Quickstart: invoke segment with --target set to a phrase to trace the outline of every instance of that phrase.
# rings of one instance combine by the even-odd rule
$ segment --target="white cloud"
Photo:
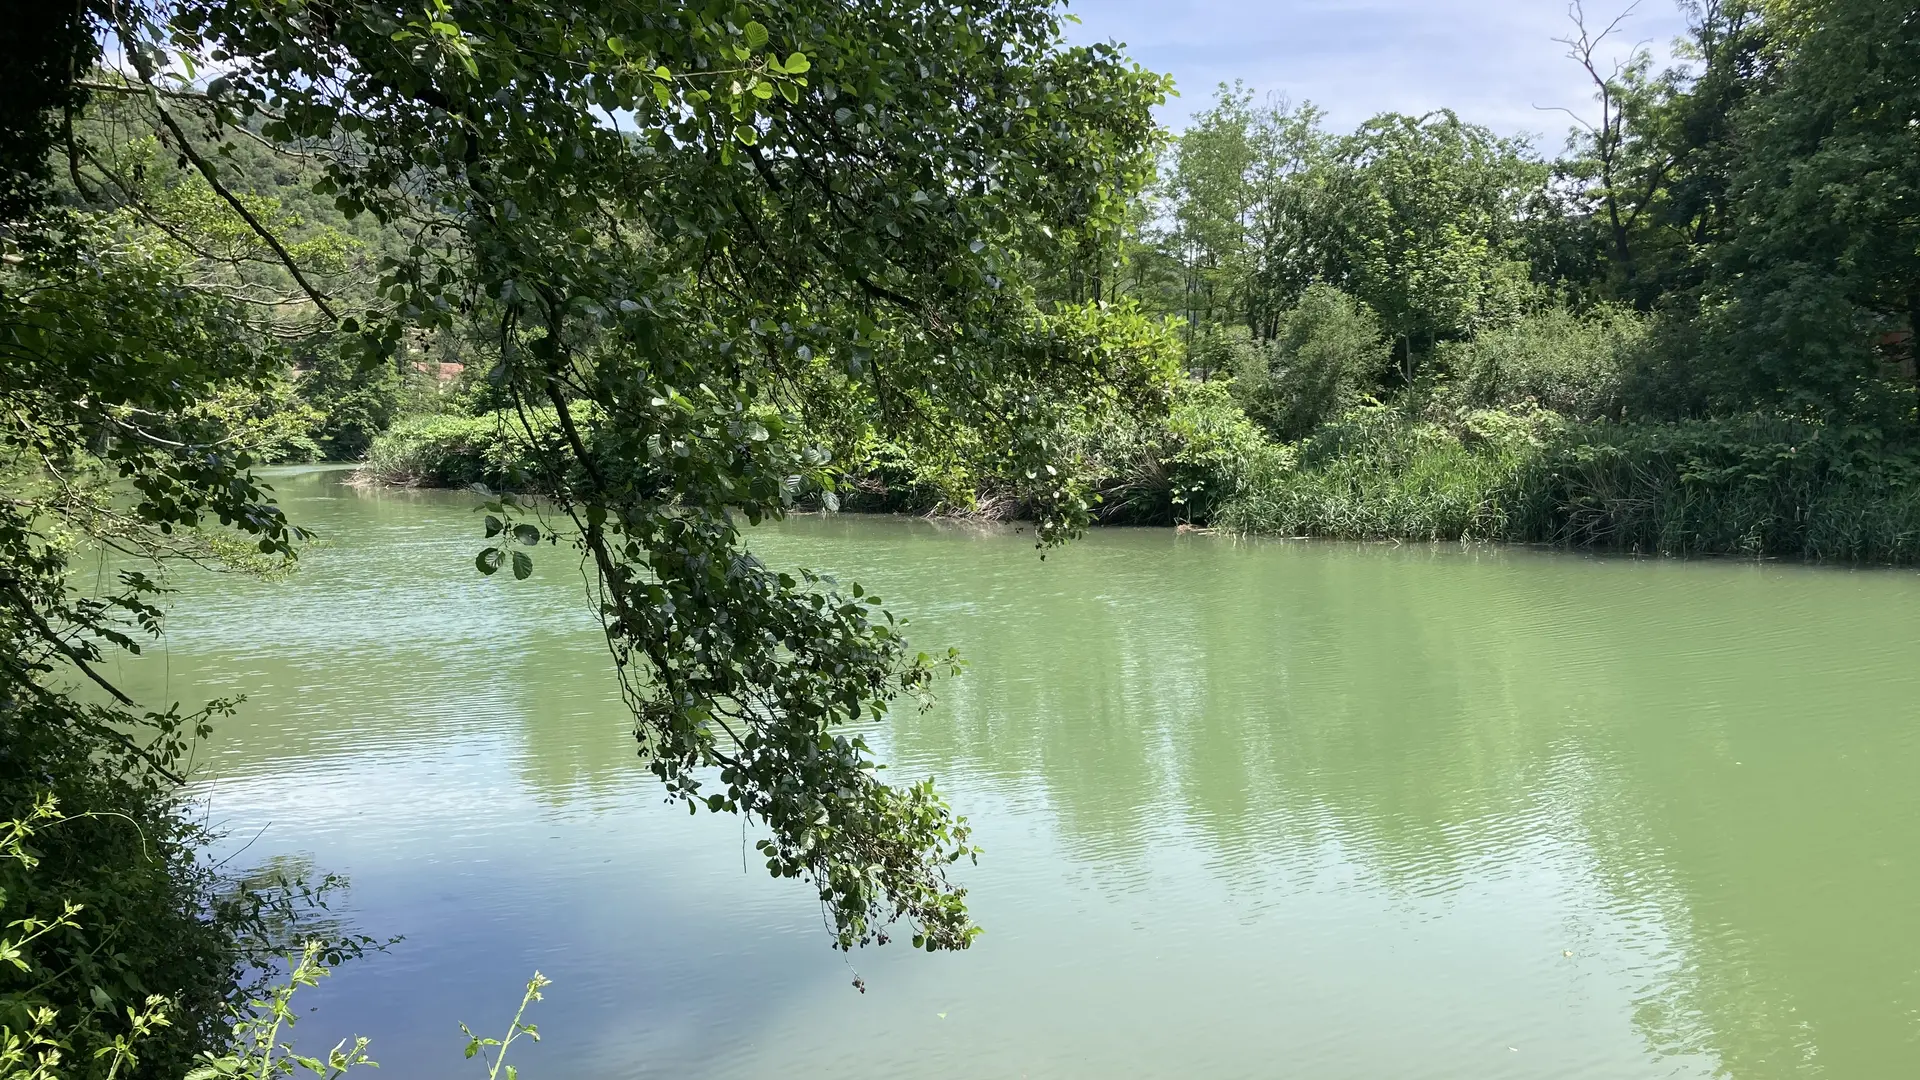
[[[1417,114],[1444,106],[1504,134],[1537,133],[1542,150],[1557,150],[1570,122],[1565,113],[1541,111],[1542,107],[1591,111],[1591,84],[1555,40],[1571,29],[1565,0],[1073,0],[1068,10],[1082,21],[1068,32],[1073,41],[1120,40],[1144,67],[1174,75],[1180,94],[1161,111],[1162,120],[1176,129],[1211,100],[1215,84],[1241,79],[1259,95],[1282,94],[1296,102],[1310,100],[1328,111],[1331,126],[1344,130],[1383,110]],[[1644,42],[1665,63],[1670,42],[1685,31],[1685,19],[1671,0],[1642,0],[1611,44],[1617,57]],[[1625,8],[1628,0],[1588,0],[1589,21],[1603,24]]]

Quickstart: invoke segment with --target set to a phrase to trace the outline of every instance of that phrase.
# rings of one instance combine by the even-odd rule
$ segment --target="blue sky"
[[[1380,111],[1422,113],[1444,105],[1503,134],[1541,134],[1540,149],[1557,151],[1570,122],[1565,114],[1539,111],[1535,105],[1591,111],[1590,84],[1555,39],[1569,30],[1566,0],[1071,0],[1068,10],[1082,21],[1068,35],[1075,41],[1116,40],[1127,43],[1129,55],[1150,69],[1173,74],[1181,94],[1162,110],[1161,119],[1178,131],[1189,114],[1207,105],[1218,82],[1242,79],[1261,96],[1277,92],[1295,101],[1310,100],[1329,112],[1329,126],[1344,130]],[[1662,58],[1686,24],[1673,0],[1641,0],[1615,42],[1617,55],[1644,41]],[[1626,8],[1630,0],[1586,0],[1590,24],[1609,20]]]

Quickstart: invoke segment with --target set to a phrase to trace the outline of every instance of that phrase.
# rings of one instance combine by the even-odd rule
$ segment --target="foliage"
[[[1350,134],[1327,133],[1313,107],[1257,106],[1243,87],[1225,87],[1174,147],[1136,243],[1138,296],[1189,318],[1189,368],[1205,377],[1231,369],[1240,402],[1289,448],[1260,456],[1218,515],[1242,527],[1343,535],[1473,536],[1604,544],[1652,550],[1835,553],[1847,558],[1900,558],[1905,483],[1898,468],[1814,467],[1790,480],[1766,462],[1853,461],[1833,440],[1870,438],[1896,461],[1916,439],[1916,340],[1920,338],[1920,158],[1913,141],[1920,90],[1911,6],[1874,0],[1685,4],[1690,24],[1675,65],[1660,71],[1643,47],[1609,68],[1602,58],[1626,21],[1594,22],[1577,2],[1564,46],[1594,86],[1594,110],[1577,115],[1565,154],[1552,164],[1449,113],[1377,117]],[[1316,284],[1338,286],[1377,312],[1393,345],[1399,378],[1287,380],[1285,319]],[[1795,523],[1815,505],[1831,520],[1878,521],[1854,538]],[[1811,424],[1819,439],[1762,437],[1754,426]],[[1571,526],[1586,502],[1609,507],[1606,527]],[[1516,416],[1526,438],[1478,430]],[[1386,407],[1353,411],[1368,394]]]
[[[1741,226],[1717,253],[1705,304],[1709,347],[1724,354],[1746,401],[1845,417],[1877,412],[1885,373],[1873,344],[1886,331],[1920,329],[1920,30],[1910,5],[1892,0],[1803,0],[1770,8],[1767,85],[1733,116],[1741,151],[1730,173],[1731,201]],[[1911,337],[1905,352],[1911,368]]]
[[[313,436],[315,458],[340,461],[358,460],[365,456],[377,436],[386,431],[403,412],[406,381],[390,364],[360,364],[323,343],[298,376],[298,396],[316,417]]]
[[[467,1060],[479,1055],[488,1067],[488,1080],[497,1080],[504,1066],[507,1080],[517,1080],[517,1069],[504,1063],[512,1043],[518,1038],[525,1037],[537,1042],[540,1037],[536,1026],[523,1022],[528,1005],[544,998],[540,991],[551,983],[537,970],[527,984],[520,1004],[505,1034],[499,1039],[478,1037],[462,1022],[461,1031],[469,1038],[464,1052]]]
[[[1620,418],[1627,383],[1639,366],[1648,342],[1650,320],[1620,308],[1603,307],[1581,316],[1562,308],[1551,307],[1527,315],[1503,327],[1482,332],[1469,340],[1444,346],[1437,359],[1451,379],[1450,395],[1468,408],[1499,408],[1532,404],[1575,419]]]
[[[1375,118],[1338,143],[1335,159],[1337,200],[1334,215],[1337,243],[1321,278],[1344,287],[1378,313],[1389,336],[1399,341],[1404,378],[1411,383],[1415,373],[1414,353],[1516,317],[1532,299],[1521,231],[1520,204],[1546,173],[1523,144],[1502,139],[1443,110],[1423,117],[1387,116]]]
[[[1185,270],[1181,296],[1160,299],[1190,320],[1190,343],[1205,342],[1213,328],[1241,324],[1256,341],[1277,337],[1282,319],[1315,283],[1341,288],[1369,305],[1397,345],[1404,382],[1413,378],[1415,353],[1514,317],[1532,301],[1534,291],[1526,258],[1530,241],[1522,211],[1544,183],[1548,172],[1523,143],[1503,139],[1444,110],[1421,117],[1383,114],[1344,136],[1323,131],[1321,113],[1310,105],[1255,108],[1245,89],[1221,87],[1214,107],[1200,114],[1177,145],[1162,183],[1172,224],[1162,240]]]
[[[7,1027],[12,1068],[69,1075],[180,1075],[191,1055],[222,1040],[226,1002],[245,970],[319,899],[310,882],[223,872],[198,860],[208,834],[191,821],[175,795],[187,749],[232,703],[141,705],[102,672],[110,656],[137,653],[161,631],[165,568],[182,559],[229,572],[286,570],[302,533],[287,520],[249,468],[276,455],[305,453],[310,414],[296,402],[286,376],[283,321],[238,267],[253,255],[233,226],[243,212],[283,222],[267,202],[209,203],[210,190],[144,188],[139,162],[152,158],[151,138],[128,151],[133,165],[124,175],[97,155],[69,170],[75,184],[125,183],[124,200],[54,206],[51,183],[14,185],[32,197],[0,225],[0,820],[12,820],[20,858],[0,860],[5,920],[32,938],[0,975],[0,1025]],[[36,173],[36,163],[7,159],[8,182]],[[337,248],[322,241],[300,250],[320,263]],[[338,958],[366,944],[344,939],[329,947]],[[100,566],[96,574],[74,573],[81,557]]]
[[[403,421],[373,440],[362,473],[372,482],[400,486],[465,487],[480,485],[504,491],[527,491],[536,477],[533,455],[515,420],[502,413],[479,416],[448,414],[418,416]],[[551,441],[557,429],[552,410],[529,414],[535,430]]]
[[[1920,452],[1886,447],[1870,431],[1791,422],[1763,416],[1665,424],[1569,423],[1549,412],[1472,411],[1423,420],[1383,406],[1359,409],[1279,454],[1261,456],[1214,521],[1234,531],[1357,539],[1467,540],[1542,543],[1654,554],[1771,556],[1858,562],[1910,562],[1920,558]]]
[[[317,437],[330,417],[312,404],[283,370],[257,385],[223,385],[187,412],[224,432],[227,446],[244,452],[260,464],[315,461],[324,455]]]
[[[1369,405],[1350,410],[1306,439],[1262,459],[1237,492],[1216,514],[1215,523],[1232,531],[1358,539],[1406,538],[1419,540],[1508,539],[1508,501],[1514,478],[1530,462],[1558,420],[1550,414],[1476,411],[1437,420],[1418,418],[1391,406]]]
[[[43,794],[19,817],[0,825],[0,908],[9,917],[0,933],[0,971],[9,983],[21,983],[0,993],[0,1076],[10,1080],[50,1080],[66,1073],[62,1056],[79,1049],[83,1068],[112,1078],[138,1064],[134,1048],[172,1025],[166,1013],[173,1003],[157,993],[125,1008],[126,1031],[105,1038],[94,1016],[113,1013],[111,993],[91,987],[88,1014],[75,1021],[61,1016],[61,992],[52,985],[61,979],[60,964],[70,956],[59,948],[60,940],[85,936],[81,918],[88,906],[69,898],[60,900],[57,912],[37,913],[33,898],[18,899],[33,883],[43,857],[28,847],[36,833],[71,820],[59,811],[57,798]],[[111,923],[108,939],[85,957],[92,960],[113,943]]]
[[[1298,304],[1282,316],[1272,342],[1243,349],[1235,366],[1235,395],[1249,416],[1280,440],[1289,440],[1304,436],[1341,411],[1358,404],[1364,393],[1376,385],[1390,358],[1380,322],[1370,308],[1332,286],[1317,283],[1306,288]]]
[[[297,1076],[302,1071],[321,1080],[333,1080],[359,1065],[378,1067],[366,1054],[368,1039],[358,1036],[350,1048],[344,1040],[329,1049],[324,1057],[300,1054],[281,1037],[295,1025],[299,1016],[290,1003],[299,988],[316,986],[330,971],[323,958],[324,945],[308,941],[297,958],[288,957],[286,978],[269,987],[264,993],[232,1011],[232,1037],[226,1052],[203,1051],[196,1066],[185,1074],[185,1080],[217,1080],[228,1077],[272,1078]]]
[[[1872,431],[1798,422],[1758,415],[1669,425],[1574,427],[1552,445],[1518,486],[1516,535],[1527,540],[1665,554],[1728,554],[1858,562],[1911,562],[1920,557],[1920,453],[1887,447]]]
[[[923,694],[940,662],[911,649],[863,591],[764,566],[743,551],[738,529],[838,486],[828,453],[805,435],[871,430],[900,445],[931,448],[976,431],[982,470],[1014,478],[1048,541],[1069,537],[1091,514],[1058,434],[1108,403],[1135,376],[1126,352],[1088,346],[1071,326],[1050,322],[1036,278],[1106,240],[1124,219],[1158,138],[1149,111],[1168,85],[1107,46],[1065,46],[1054,7],[1038,0],[880,10],[789,0],[758,8],[480,2],[408,12],[351,2],[291,19],[274,3],[182,3],[152,25],[116,9],[98,29],[122,42],[131,78],[183,160],[219,191],[220,153],[251,136],[305,154],[340,212],[399,223],[414,244],[384,262],[374,295],[328,294],[326,282],[287,269],[356,359],[390,357],[411,332],[446,334],[471,315],[491,320],[492,380],[531,457],[531,482],[560,512],[543,537],[577,545],[598,572],[607,631],[648,761],[676,799],[749,814],[769,829],[761,848],[773,874],[811,878],[841,946],[885,938],[886,922],[905,917],[926,948],[963,948],[974,932],[945,867],[972,854],[966,830],[926,784],[888,786],[851,723]],[[171,81],[182,60],[221,74],[203,85]],[[557,446],[535,426],[534,409],[550,409]],[[492,545],[477,560],[484,571],[505,564]]]
[[[1082,455],[1091,485],[1100,493],[1100,520],[1112,523],[1144,524],[1207,523],[1217,506],[1237,490],[1244,473],[1272,449],[1258,427],[1249,421],[1233,399],[1230,380],[1187,381],[1176,387],[1171,408],[1165,416],[1113,416],[1081,434]]]
[[[175,814],[162,785],[96,766],[88,752],[98,744],[47,724],[54,718],[24,710],[8,718],[3,733],[10,749],[0,783],[19,848],[0,868],[5,923],[38,928],[31,943],[0,976],[0,1026],[24,1040],[30,1032],[68,1059],[70,1075],[99,1075],[109,1066],[101,1054],[135,1033],[135,1018],[148,1012],[154,996],[165,997],[166,1029],[152,1033],[139,1057],[155,1072],[177,1075],[195,1049],[216,1038],[237,957],[235,928],[217,913],[220,885],[195,861],[200,835]],[[77,815],[55,813],[61,805],[86,808]]]
[[[179,994],[148,993],[125,1004],[96,982],[82,1007],[65,1001],[55,985],[79,968],[95,979],[101,967],[128,963],[113,950],[126,947],[128,932],[142,929],[121,911],[63,897],[43,914],[34,906],[40,896],[59,894],[62,871],[49,863],[65,854],[57,834],[96,819],[116,818],[109,826],[138,834],[136,819],[105,810],[69,816],[56,796],[42,793],[13,820],[0,822],[0,902],[8,919],[0,926],[0,971],[8,985],[0,992],[0,1080],[63,1080],[78,1076],[162,1075],[198,1080],[308,1076],[332,1080],[359,1066],[378,1067],[367,1055],[368,1039],[343,1040],[321,1055],[301,1054],[287,1039],[299,1016],[291,1001],[299,989],[316,986],[344,958],[340,943],[314,939],[284,958],[284,978],[266,978],[245,1004],[221,1002],[216,1021],[228,1030],[191,1060],[182,1058],[176,1021],[197,1019],[192,1000]],[[535,971],[504,1038],[479,1038],[462,1023],[467,1059],[486,1052],[490,1080],[517,1075],[504,1058],[516,1038],[539,1038],[536,1026],[524,1022],[526,1010],[550,981]],[[90,946],[78,962],[61,945],[62,939],[79,940]],[[123,1023],[110,1037],[102,1032],[115,1012],[124,1012]]]

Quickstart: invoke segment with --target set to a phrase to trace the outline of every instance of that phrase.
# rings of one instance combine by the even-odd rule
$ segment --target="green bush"
[[[1887,448],[1867,432],[1763,416],[1669,424],[1577,423],[1543,410],[1478,410],[1421,419],[1394,408],[1370,407],[1351,411],[1305,440],[1251,460],[1214,520],[1233,531],[1354,539],[1481,540],[1537,543],[1654,554],[1771,556],[1851,562],[1920,562],[1920,450]]]
[[[37,702],[15,697],[0,708],[0,815],[17,841],[0,854],[0,929],[19,947],[22,935],[43,928],[12,962],[0,963],[0,1029],[15,1037],[36,1030],[63,1043],[64,1076],[104,1077],[108,1063],[95,1055],[136,1034],[127,1010],[143,1011],[153,994],[168,998],[168,1026],[147,1038],[138,1075],[179,1077],[201,1049],[221,1043],[227,1006],[243,956],[216,877],[196,856],[205,837],[177,811],[168,784],[127,756],[75,732]]]
[[[1451,394],[1459,405],[1472,410],[1534,405],[1577,419],[1618,418],[1621,412],[1624,380],[1648,338],[1648,320],[1627,310],[1610,308],[1579,316],[1563,308],[1547,308],[1496,329],[1485,330],[1468,341],[1442,344],[1438,355],[1442,368],[1452,373]]]
[[[1233,531],[1356,539],[1500,539],[1506,533],[1513,478],[1522,471],[1560,421],[1550,413],[1476,411],[1443,423],[1413,418],[1392,407],[1368,406],[1350,410],[1308,438],[1257,460],[1215,518],[1218,524]]]
[[[1308,288],[1298,304],[1281,318],[1277,337],[1266,343],[1245,342],[1234,352],[1236,396],[1247,415],[1283,441],[1302,437],[1339,412],[1357,404],[1388,364],[1389,348],[1377,316],[1365,304],[1329,285],[1317,284]]]
[[[414,417],[400,422],[371,442],[361,474],[374,482],[399,486],[461,487],[478,484],[501,490],[526,490],[538,488],[525,434],[516,418],[502,412],[476,416],[446,414]],[[555,422],[552,410],[541,410],[529,418],[543,436],[551,433]]]
[[[1167,416],[1146,420],[1117,417],[1085,435],[1081,452],[1102,500],[1098,516],[1110,523],[1155,524],[1210,521],[1216,509],[1237,491],[1247,470],[1277,450],[1235,402],[1231,380],[1184,383],[1177,387]]]
[[[1920,558],[1920,452],[1887,448],[1868,432],[1760,415],[1665,425],[1583,425],[1569,427],[1517,480],[1513,539],[1665,554],[1732,554],[1856,562],[1913,562]]]
[[[999,495],[1011,485],[1003,479],[980,478],[966,468],[964,446],[950,447],[950,453],[937,459],[926,453],[916,453],[895,442],[884,441],[863,454],[859,467],[845,479],[837,496],[839,507],[848,511],[882,513],[960,513],[992,518],[1017,515],[1021,507]],[[956,434],[956,443],[973,443],[971,431]]]

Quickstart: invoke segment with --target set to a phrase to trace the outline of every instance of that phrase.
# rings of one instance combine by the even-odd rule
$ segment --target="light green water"
[[[766,879],[737,820],[664,807],[632,748],[576,568],[549,552],[532,581],[484,580],[470,570],[479,537],[470,496],[349,490],[336,472],[299,471],[275,479],[289,513],[328,538],[291,582],[183,578],[166,653],[122,671],[151,697],[253,696],[202,755],[202,790],[244,860],[288,852],[352,878],[351,916],[366,930],[407,940],[310,992],[303,1041],[368,1034],[385,1076],[476,1076],[455,1023],[502,1027],[533,967],[556,980],[535,1016],[546,1039],[518,1059],[525,1077],[777,1077],[1905,1077],[1920,1071],[1920,576],[1773,566],[1609,560],[1515,550],[1245,543],[1157,531],[1104,531],[1040,562],[1028,537],[916,521],[802,518],[754,536],[768,562],[832,571],[880,591],[923,647],[957,645],[973,664],[930,714],[896,718],[875,735],[903,778],[935,773],[988,852],[964,877],[986,933],[970,953],[932,958],[897,946],[841,958],[802,886]]]

